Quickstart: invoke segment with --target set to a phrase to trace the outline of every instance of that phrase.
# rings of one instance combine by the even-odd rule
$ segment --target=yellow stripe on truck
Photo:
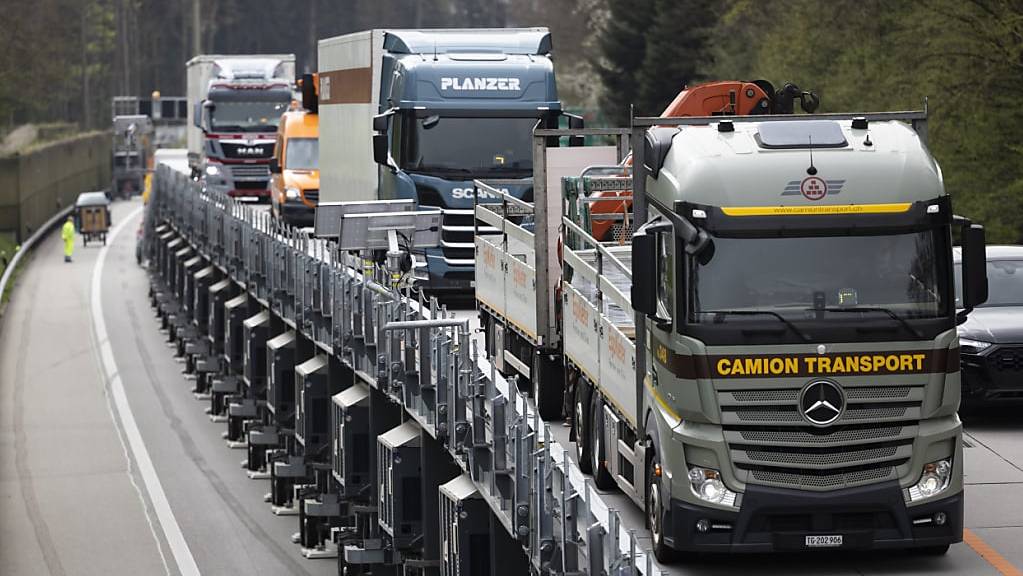
[[[910,209],[911,203],[889,203],[885,204],[836,205],[814,206],[775,206],[753,207],[721,207],[725,215],[738,217],[747,216],[816,215],[867,214],[879,214],[902,213],[906,212]]]

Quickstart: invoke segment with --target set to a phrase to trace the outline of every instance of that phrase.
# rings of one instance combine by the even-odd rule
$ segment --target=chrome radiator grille
[[[735,390],[718,391],[725,437],[737,477],[747,483],[814,490],[831,490],[899,478],[898,467],[908,463],[917,431],[924,394],[924,385],[901,385],[897,386],[865,386],[845,388],[847,407],[841,418],[831,426],[820,428],[808,424],[799,412],[799,388]]]

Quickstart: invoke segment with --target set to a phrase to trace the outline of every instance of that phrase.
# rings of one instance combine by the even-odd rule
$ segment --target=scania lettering
[[[261,199],[268,197],[269,161],[272,156],[277,127],[281,116],[288,108],[293,96],[292,87],[295,74],[293,55],[200,55],[188,61],[188,158],[195,177],[201,178],[209,189],[226,192],[232,196]]]
[[[960,347],[956,329],[987,296],[984,229],[954,215],[937,163],[927,149],[925,112],[856,115],[634,118],[632,128],[605,132],[621,141],[610,151],[634,150],[633,174],[627,176],[613,155],[607,168],[584,163],[564,181],[559,202],[546,197],[558,190],[539,190],[531,207],[498,192],[502,203],[477,205],[475,217],[497,232],[476,237],[477,295],[488,353],[496,369],[529,380],[540,415],[555,420],[569,404],[579,463],[601,489],[619,488],[645,510],[657,558],[668,562],[677,552],[766,552],[820,548],[857,549],[912,548],[939,554],[963,537],[963,434],[957,411],[960,399]],[[636,230],[609,241],[596,241],[580,204],[609,189],[633,200],[625,218]],[[572,156],[547,144],[573,131],[537,130],[534,145],[545,166],[565,167]],[[961,243],[963,292],[957,306],[953,286],[953,235]],[[540,166],[533,179],[548,181]]]
[[[416,253],[415,277],[432,294],[471,297],[474,276],[473,203],[498,201],[494,195],[474,192],[473,179],[482,178],[495,183],[516,198],[532,199],[532,131],[536,125],[556,128],[562,114],[551,57],[551,37],[545,28],[518,29],[410,30],[371,30],[319,41],[319,70],[321,86],[321,206],[342,201],[413,198],[421,207],[439,208],[443,213],[441,246]],[[337,223],[325,222],[330,229]]]

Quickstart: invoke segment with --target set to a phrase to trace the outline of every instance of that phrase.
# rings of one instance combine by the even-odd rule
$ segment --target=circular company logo
[[[800,191],[805,198],[814,201],[821,200],[826,196],[828,191],[826,182],[821,178],[814,176],[810,176],[802,180],[800,187]]]
[[[844,392],[838,384],[827,380],[815,380],[806,385],[802,390],[799,399],[799,410],[804,420],[815,426],[822,427],[830,425],[839,419],[844,412],[846,405],[846,400]]]

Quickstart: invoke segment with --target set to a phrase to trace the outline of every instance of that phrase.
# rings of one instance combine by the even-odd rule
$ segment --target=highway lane
[[[0,574],[151,574],[178,573],[170,549],[144,490],[146,507],[134,485],[144,487],[134,462],[129,476],[127,456],[107,403],[106,389],[91,324],[89,301],[91,275],[100,247],[77,248],[73,264],[62,263],[58,236],[52,235],[41,246],[20,281],[0,330],[0,494],[5,504],[0,519]],[[116,366],[141,436],[191,554],[203,574],[336,574],[336,560],[305,560],[290,537],[297,529],[297,517],[275,517],[263,499],[270,482],[249,480],[239,466],[245,451],[229,450],[221,436],[226,425],[212,423],[189,391],[191,386],[158,328],[147,298],[148,278],[133,257],[138,214],[110,245],[100,284],[103,314]],[[142,205],[137,200],[113,205],[113,219],[117,223]]]

